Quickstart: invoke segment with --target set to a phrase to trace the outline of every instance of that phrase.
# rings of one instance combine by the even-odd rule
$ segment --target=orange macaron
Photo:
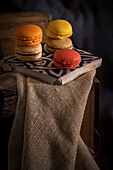
[[[16,31],[15,38],[16,36],[16,43],[21,46],[30,46],[37,45],[42,42],[42,30],[39,26],[31,24],[26,24],[28,25],[23,25],[17,28]]]

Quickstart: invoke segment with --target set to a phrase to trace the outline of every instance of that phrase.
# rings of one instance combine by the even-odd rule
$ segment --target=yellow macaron
[[[49,23],[46,30],[46,34],[48,37],[61,39],[66,38],[71,36],[73,32],[72,31],[72,26],[71,25],[68,21],[59,19],[60,20],[54,20]]]

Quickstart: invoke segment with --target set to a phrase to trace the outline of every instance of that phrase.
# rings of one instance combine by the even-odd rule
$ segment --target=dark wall
[[[4,0],[0,6],[0,12],[6,12],[29,11],[36,11],[40,12],[49,13],[52,15],[53,19],[58,19],[60,18],[68,20],[72,24],[73,28],[73,34],[72,39],[75,47],[81,48],[90,52],[103,58],[103,63],[101,67],[97,71],[97,76],[101,82],[101,95],[100,116],[100,125],[102,138],[101,149],[101,165],[102,169],[109,170],[113,169],[112,160],[113,147],[112,145],[113,141],[113,137],[112,133],[113,129],[113,75],[112,77],[113,71],[113,15],[113,0],[102,1],[104,0],[10,0],[8,1]]]

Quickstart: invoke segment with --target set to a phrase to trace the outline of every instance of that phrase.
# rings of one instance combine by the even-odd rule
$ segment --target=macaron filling
[[[26,56],[34,56],[41,53],[41,51],[36,54],[24,54],[16,52],[17,55]]]
[[[40,36],[38,39],[28,40],[24,40],[16,39],[17,44],[22,45],[38,45],[42,40],[42,38]]]
[[[61,66],[61,69],[63,67],[68,68],[73,67],[74,68],[78,66],[79,65],[78,61],[70,63],[63,64],[65,63],[59,62],[54,60],[54,64],[57,66]]]
[[[39,39],[41,36],[42,35],[36,35],[38,36],[30,37],[20,37],[16,36],[16,39],[24,41],[27,41],[32,39],[33,40]]]

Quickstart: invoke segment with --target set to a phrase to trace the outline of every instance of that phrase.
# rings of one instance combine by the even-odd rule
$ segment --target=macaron
[[[76,51],[71,49],[62,49],[58,50],[54,53],[53,58],[53,62],[56,67],[63,69],[73,69],[75,68],[80,64],[81,58],[80,54]]]
[[[72,34],[72,26],[71,25],[68,21],[59,19],[60,20],[54,20],[49,23],[46,30],[46,34],[48,37],[60,39],[66,38],[71,36]]]
[[[47,49],[51,52],[55,52],[56,50],[63,49],[72,49],[73,45],[72,46],[72,42],[70,38],[58,39],[47,37],[46,40],[46,45]]]
[[[28,25],[23,25],[17,28],[16,30],[15,37],[16,41],[15,52],[15,57],[18,59],[25,61],[32,61],[36,60],[40,58],[42,54],[42,44],[41,46],[42,38],[42,30],[39,26],[31,24],[26,24]]]
[[[42,54],[42,45],[40,44],[32,46],[21,46],[17,44],[16,43],[15,50],[16,52],[15,57],[18,59],[25,61],[34,61],[40,58]]]
[[[16,31],[15,38],[16,36],[16,43],[20,45],[21,46],[26,46],[39,45],[37,44],[41,43],[42,39],[42,30],[39,26],[31,24],[26,24],[28,25],[23,25],[17,28]]]

